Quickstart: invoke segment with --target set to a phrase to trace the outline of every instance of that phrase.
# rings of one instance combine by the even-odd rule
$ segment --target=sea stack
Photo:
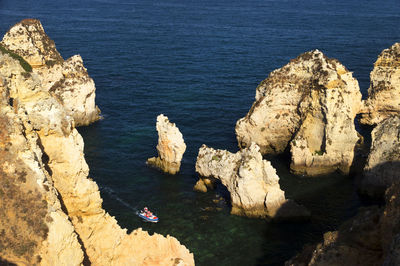
[[[400,115],[400,43],[396,43],[388,49],[383,50],[375,62],[373,70],[370,75],[370,86],[368,90],[368,97],[364,104],[364,107],[361,111],[362,115],[360,121],[362,124],[375,125],[387,118],[394,115]]]
[[[354,119],[361,106],[361,95],[357,81],[347,69],[337,60],[328,58],[321,51],[315,50],[301,55],[283,67],[272,72],[257,88],[255,101],[248,114],[237,122],[236,131],[239,147],[243,148],[248,146],[253,141],[259,145],[262,154],[275,153],[281,153],[290,148],[291,156],[291,169],[295,174],[314,175],[326,174],[338,170],[345,174],[348,173],[354,157],[354,148],[359,138],[357,131],[355,130]]]
[[[184,265],[194,265],[193,255],[173,237],[156,234],[151,235],[139,228],[127,235],[127,230],[120,227],[114,217],[110,216],[102,207],[102,199],[97,185],[89,176],[89,168],[85,160],[83,150],[83,139],[75,127],[75,122],[69,111],[56,95],[43,86],[43,76],[37,72],[22,57],[3,48],[0,51],[0,218],[0,263],[6,263],[22,265],[165,265],[173,263]],[[19,23],[25,25],[28,32],[37,22],[29,20]]]
[[[74,118],[75,125],[80,126],[87,125],[100,119],[100,110],[95,103],[95,85],[93,79],[90,78],[80,55],[76,55],[64,61],[64,60],[57,50],[54,41],[49,38],[45,32],[39,20],[33,19],[25,19],[13,26],[5,35],[0,44],[10,51],[11,51],[25,59],[33,69],[33,73],[36,73],[41,82],[41,87],[49,92],[57,98],[63,105],[68,115]]]
[[[396,116],[394,117],[390,117],[380,122],[373,130],[371,134],[372,140],[370,151],[364,170],[364,176],[361,182],[361,192],[372,197],[382,197],[386,189],[392,184],[396,182],[400,182],[400,117]]]
[[[186,149],[186,145],[184,142],[182,133],[178,129],[175,124],[170,122],[167,117],[161,114],[157,118],[156,127],[158,134],[158,146],[157,144],[158,157],[152,157],[147,160],[147,164],[158,168],[167,173],[174,174],[179,173],[182,158],[184,153]]]
[[[308,215],[304,208],[291,201],[285,199],[284,191],[280,189],[279,178],[275,170],[269,161],[263,159],[258,146],[253,142],[249,147],[235,153],[231,153],[225,150],[216,150],[205,145],[200,148],[196,163],[196,171],[201,177],[195,187],[201,187],[204,183],[203,179],[217,179],[230,191],[232,208],[231,213],[237,215],[260,218],[283,218],[306,216]]]

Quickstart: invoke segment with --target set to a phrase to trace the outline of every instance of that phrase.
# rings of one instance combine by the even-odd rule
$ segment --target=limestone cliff
[[[1,221],[8,221],[10,227],[0,228],[1,240],[0,259],[22,265],[77,265],[90,263],[94,265],[176,265],[194,265],[193,255],[173,237],[155,234],[151,236],[139,228],[128,235],[125,229],[120,228],[116,220],[102,209],[102,200],[96,183],[88,177],[89,169],[85,161],[83,151],[83,139],[75,128],[75,121],[68,109],[56,95],[43,86],[43,76],[38,72],[25,72],[19,61],[0,51],[0,63],[1,91],[2,95],[0,115],[1,130],[0,135],[0,151],[5,155],[0,158],[1,182],[5,182],[0,191],[8,197],[0,197]]]
[[[253,143],[248,147],[234,154],[224,150],[215,150],[204,145],[200,148],[196,163],[196,171],[202,177],[194,187],[199,190],[204,186],[204,179],[219,179],[225,187],[226,186],[231,196],[232,209],[231,214],[242,215],[252,217],[301,216],[306,216],[308,212],[298,206],[293,202],[288,202],[285,198],[284,192],[280,189],[278,177],[275,170],[269,161],[263,159],[258,146]],[[289,214],[288,208],[292,209]]]
[[[165,172],[172,174],[176,174],[180,169],[181,161],[184,153],[186,149],[186,145],[184,142],[183,137],[181,133],[174,123],[170,122],[167,117],[161,114],[157,118],[156,127],[158,134],[158,146],[157,144],[158,157],[152,157],[147,160],[147,164],[154,166],[161,169]]]
[[[369,155],[368,154],[367,162],[364,168],[364,176],[361,182],[361,191],[370,196],[377,197],[382,196],[385,190],[392,184],[400,180],[400,119],[399,115],[394,117],[390,117],[380,122],[373,130],[371,134],[372,142]]]
[[[72,57],[65,61],[63,59],[57,50],[54,43],[46,34],[39,20],[33,19],[26,19],[14,25],[6,34],[1,42],[1,45],[24,58],[33,68],[33,72],[37,74],[41,82],[42,87],[47,90],[59,100],[63,104],[66,111],[74,120],[76,126],[87,125],[99,119],[100,117],[100,110],[95,104],[95,85],[93,81],[89,76],[86,69],[83,65],[82,58],[78,55]]]
[[[357,80],[353,78],[351,73],[337,60],[328,58],[319,51],[315,50],[301,55],[283,67],[272,72],[257,88],[255,101],[248,114],[236,123],[236,133],[240,148],[246,147],[253,141],[259,145],[262,153],[280,153],[287,149],[289,143],[292,156],[291,168],[293,172],[300,174],[315,175],[329,173],[338,169],[347,174],[353,160],[355,145],[359,138],[354,125],[354,119],[361,106],[361,95]]]
[[[395,182],[386,192],[386,205],[381,208],[374,206],[360,209],[358,214],[343,224],[337,231],[324,233],[324,242],[314,245],[309,245],[300,253],[285,264],[286,265],[363,265],[399,265],[400,261],[400,241],[400,214],[399,210],[400,198],[400,184]]]
[[[389,48],[382,51],[374,65],[373,70],[370,75],[370,86],[368,90],[368,97],[364,104],[364,107],[361,111],[362,114],[360,122],[364,124],[374,125],[393,115],[400,115],[400,43],[396,43]]]
[[[19,85],[30,84],[23,81],[25,72],[18,62],[0,52],[0,104],[0,215],[0,256],[3,260],[22,265],[81,265],[84,255],[75,230],[68,217],[62,210],[62,205],[58,198],[58,193],[54,187],[51,177],[46,169],[45,162],[47,158],[42,149],[40,139],[33,127],[33,123],[27,115],[24,106],[19,104],[18,99],[10,97],[10,94],[15,97],[15,91],[10,91],[13,81]],[[4,77],[4,64],[8,70],[13,69],[13,80]]]

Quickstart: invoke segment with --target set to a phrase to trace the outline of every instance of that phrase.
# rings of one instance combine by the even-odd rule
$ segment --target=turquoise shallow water
[[[282,66],[303,52],[318,48],[328,56],[336,58],[352,71],[359,82],[364,96],[369,84],[369,73],[378,54],[400,40],[400,3],[396,0],[381,1],[371,0],[361,2],[356,0],[318,1],[314,0],[188,1],[169,0],[63,1],[4,1],[0,2],[0,30],[3,34],[15,23],[24,18],[31,17],[40,19],[50,37],[55,41],[58,49],[65,58],[80,53],[97,86],[97,103],[103,112],[104,120],[89,127],[79,129],[85,140],[85,151],[92,177],[100,186],[105,209],[130,231],[140,226],[150,232],[174,235],[193,252],[197,265],[280,265],[298,251],[306,243],[320,241],[323,232],[334,229],[345,219],[354,214],[360,202],[353,188],[353,176],[345,177],[335,174],[326,177],[309,179],[291,175],[288,169],[289,159],[285,156],[271,157],[272,163],[276,167],[287,196],[305,205],[312,213],[311,221],[303,223],[273,223],[230,215],[229,201],[223,200],[217,203],[212,201],[221,196],[227,198],[227,192],[220,186],[216,191],[202,194],[191,191],[197,179],[194,167],[198,149],[203,143],[213,147],[237,151],[234,127],[237,120],[245,115],[253,102],[256,86],[273,70]],[[187,147],[180,174],[172,177],[145,166],[146,159],[156,155],[157,133],[155,129],[156,116],[162,112],[181,128]],[[135,210],[146,205],[154,209],[160,218],[159,224],[143,223],[135,214]]]

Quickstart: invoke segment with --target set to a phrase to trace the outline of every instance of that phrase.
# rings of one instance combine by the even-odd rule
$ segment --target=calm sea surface
[[[79,129],[84,138],[86,158],[91,170],[90,175],[100,186],[105,209],[130,231],[140,227],[151,232],[175,236],[194,253],[197,265],[280,265],[300,250],[305,243],[320,241],[323,232],[335,229],[345,219],[355,214],[360,203],[353,186],[353,178],[336,175],[310,179],[290,175],[288,156],[272,157],[272,163],[277,169],[287,197],[305,205],[312,213],[311,222],[275,224],[261,220],[232,216],[226,200],[214,204],[213,199],[227,194],[223,188],[204,194],[193,192],[192,188],[197,179],[194,167],[198,149],[204,143],[210,146],[234,152],[238,150],[234,132],[235,122],[247,113],[254,99],[256,86],[273,70],[281,67],[301,53],[317,48],[330,57],[336,58],[352,71],[359,82],[364,97],[369,84],[369,74],[379,53],[400,40],[400,1],[312,0],[222,0],[218,1],[202,0],[144,0],[54,1],[0,0],[0,31],[3,35],[10,27],[22,19],[30,17],[40,19],[48,35],[53,39],[64,58],[80,53],[97,88],[97,103],[106,119],[89,127]],[[146,159],[156,155],[157,133],[155,129],[156,116],[162,112],[181,129],[187,146],[180,173],[174,177],[145,166]],[[134,212],[146,205],[154,210],[160,218],[159,224],[143,223]]]

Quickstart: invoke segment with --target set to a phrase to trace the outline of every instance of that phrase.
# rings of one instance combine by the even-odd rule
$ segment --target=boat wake
[[[105,186],[101,187],[99,185],[100,190],[105,192],[113,199],[117,201],[122,204],[122,205],[135,212],[136,215],[140,214],[139,213],[139,211],[137,207],[134,207],[119,197],[118,196],[116,192],[112,189],[108,187]]]

